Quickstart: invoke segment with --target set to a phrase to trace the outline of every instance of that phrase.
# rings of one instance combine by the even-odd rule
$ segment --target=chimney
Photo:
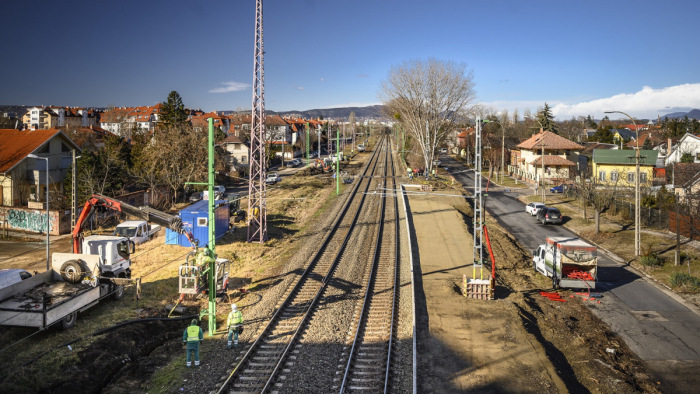
[[[667,141],[667,151],[666,153],[667,159],[670,155],[672,147],[671,143],[671,138],[669,137]]]

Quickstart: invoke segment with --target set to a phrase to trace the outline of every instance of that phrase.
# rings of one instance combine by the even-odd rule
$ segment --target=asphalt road
[[[663,392],[696,392],[700,386],[700,316],[678,296],[653,284],[637,271],[599,251],[599,272],[597,289],[603,296],[600,304],[587,304],[598,317],[609,325],[612,330],[623,338],[632,351],[647,363],[650,373],[661,383]],[[486,210],[526,248],[533,250],[549,236],[577,237],[574,233],[562,226],[554,225],[541,225],[536,219],[525,212],[525,205],[517,199],[519,191],[496,187],[492,184],[484,203]],[[443,154],[441,161],[465,187],[473,187],[473,172],[468,170],[459,162]]]

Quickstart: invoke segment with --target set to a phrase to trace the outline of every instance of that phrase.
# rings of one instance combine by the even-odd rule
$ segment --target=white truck
[[[85,253],[52,253],[52,269],[36,275],[0,290],[0,324],[7,326],[19,326],[43,329],[60,322],[64,329],[72,328],[77,319],[77,314],[95,305],[101,300],[109,296],[120,300],[124,293],[124,283],[131,275],[129,255],[134,249],[134,242],[124,237],[96,235],[85,237],[82,241],[82,248]]]
[[[126,221],[121,223],[115,228],[114,235],[116,236],[127,237],[137,245],[141,244],[153,238],[157,232],[161,229],[161,225],[151,225],[142,220],[135,220],[133,221]]]
[[[597,248],[578,238],[566,237],[547,237],[546,242],[533,251],[533,268],[538,272],[552,279],[553,287],[585,289],[595,289],[597,277]]]
[[[0,325],[33,327],[44,329],[59,321],[65,329],[72,327],[77,319],[77,314],[96,304],[104,298],[111,295],[116,299],[122,298],[125,284],[129,282],[131,277],[131,267],[130,254],[134,252],[135,242],[127,237],[123,236],[94,235],[83,237],[82,232],[96,208],[110,209],[156,221],[172,230],[187,236],[191,243],[197,244],[191,232],[185,229],[179,217],[167,214],[148,207],[137,208],[121,201],[94,193],[85,204],[72,233],[73,253],[53,253],[52,258],[52,265],[51,269],[9,286],[0,290]]]

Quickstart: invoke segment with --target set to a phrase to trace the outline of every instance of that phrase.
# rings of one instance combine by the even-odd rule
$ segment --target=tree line
[[[129,140],[113,135],[107,135],[99,146],[93,141],[87,141],[82,147],[82,151],[76,163],[77,201],[82,202],[95,193],[111,196],[116,196],[130,192],[147,189],[150,193],[149,198],[150,205],[160,208],[168,208],[185,198],[188,192],[195,190],[188,182],[207,182],[208,148],[208,130],[194,127],[187,121],[188,115],[178,93],[173,90],[163,104],[159,122],[153,130],[133,129]],[[222,172],[226,169],[224,149],[217,145],[215,160],[217,171]],[[64,201],[71,201],[71,177],[67,176],[64,182]],[[217,128],[215,144],[221,143],[226,136],[221,130]]]

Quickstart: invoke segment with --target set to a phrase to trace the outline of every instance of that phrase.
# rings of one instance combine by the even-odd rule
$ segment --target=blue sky
[[[648,1],[502,0],[480,1],[436,0],[264,0],[266,109],[279,111],[376,104],[380,82],[386,78],[391,66],[412,59],[434,58],[464,62],[473,72],[478,101],[496,109],[535,110],[545,102],[554,107],[558,120],[581,114],[601,118],[605,109],[625,111],[636,117],[655,117],[679,108],[700,108],[700,53],[697,49],[697,17],[700,13],[700,1]],[[67,1],[11,0],[3,2],[0,34],[6,47],[0,104],[91,106],[151,105],[164,100],[172,89],[179,92],[187,106],[207,110],[250,109],[255,0],[203,1]]]

